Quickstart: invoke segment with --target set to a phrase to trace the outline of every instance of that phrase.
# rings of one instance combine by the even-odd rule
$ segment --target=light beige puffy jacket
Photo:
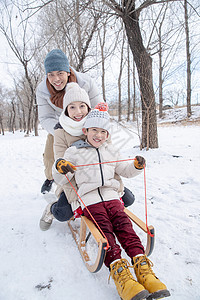
[[[85,135],[77,136],[73,136],[66,132],[58,123],[54,132],[54,148],[55,160],[60,159],[58,158],[63,158],[64,156],[65,151],[75,142],[81,139],[85,140],[86,136]],[[63,190],[65,194],[68,201],[72,206],[72,210],[74,210],[80,205],[78,201],[77,200],[77,196],[75,192],[69,183],[66,183],[61,185],[57,183],[57,187],[55,192],[58,199],[60,195]],[[118,192],[120,197],[123,195],[124,191],[124,186],[122,181],[119,175],[115,174],[115,178],[119,183],[119,187]],[[76,189],[77,191],[77,186],[74,178],[72,178],[71,182]],[[110,143],[111,139],[109,138],[108,142]]]
[[[73,174],[69,173],[67,175],[70,181],[74,176],[78,187],[78,193],[84,202],[86,206],[104,201],[115,199],[119,199],[119,194],[118,192],[120,185],[119,181],[115,179],[115,174],[128,178],[133,177],[141,173],[142,171],[135,168],[133,161],[129,162],[114,162],[106,164],[100,164],[81,167],[77,167],[77,171]],[[91,146],[87,143],[80,140],[67,149],[65,153],[63,158],[71,163],[76,166],[81,165],[112,161],[116,161],[120,160],[120,156],[118,151],[116,151],[112,144],[106,142],[97,149]],[[59,173],[54,166],[53,169],[53,176],[55,181],[62,186],[68,182],[65,176]],[[82,208],[85,207],[81,204]]]

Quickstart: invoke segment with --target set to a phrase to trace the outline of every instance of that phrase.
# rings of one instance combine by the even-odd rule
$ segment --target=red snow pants
[[[111,200],[91,205],[87,207],[90,212],[104,233],[109,243],[110,247],[106,255],[104,263],[108,268],[112,262],[117,259],[121,259],[121,248],[116,242],[115,235],[119,242],[129,257],[131,258],[139,254],[144,254],[144,249],[139,238],[133,229],[132,224],[130,220],[124,211],[124,207],[122,203],[118,200]],[[83,211],[85,216],[92,221],[91,217],[85,208]]]

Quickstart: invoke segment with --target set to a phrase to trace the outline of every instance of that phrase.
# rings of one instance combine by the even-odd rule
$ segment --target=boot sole
[[[170,292],[167,290],[161,290],[154,293],[152,293],[148,296],[147,300],[157,299],[161,299],[167,297],[171,296],[170,295]]]
[[[40,224],[39,225],[41,230],[43,231],[47,231],[50,227],[52,225],[52,221],[51,223],[44,222],[43,220],[40,220]]]
[[[136,295],[129,300],[139,300],[148,299],[149,293],[147,290],[144,290],[140,292]]]

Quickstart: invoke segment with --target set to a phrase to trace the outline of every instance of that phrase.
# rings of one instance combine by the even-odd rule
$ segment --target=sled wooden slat
[[[147,231],[146,224],[134,214],[126,208],[124,210],[130,219],[146,233],[147,233],[147,243],[145,251],[145,254],[148,256],[150,256],[153,250],[154,246],[155,238],[154,240],[155,232],[154,227],[152,225],[148,226],[148,228],[150,232],[153,236],[150,236]]]
[[[81,215],[81,222],[79,230],[75,228],[73,228],[72,223],[75,221],[71,219],[68,223],[72,233],[81,255],[86,266],[89,271],[93,273],[98,272],[101,268],[103,264],[105,258],[106,252],[105,247],[107,246],[107,242],[93,222],[86,217]],[[154,236],[152,238],[147,231],[146,224],[140,219],[130,211],[126,207],[124,210],[128,217],[147,234],[147,243],[145,253],[148,257],[152,253],[154,246]],[[86,236],[87,232],[87,228],[91,234],[96,242],[98,246],[98,251],[95,262],[92,263],[88,253],[86,247],[88,236]],[[151,224],[148,228],[152,235],[156,234],[154,233],[154,228]]]
[[[93,273],[97,272],[101,269],[106,253],[105,247],[107,246],[107,242],[105,238],[102,236],[100,232],[94,224],[94,223],[84,216],[81,217],[81,222],[79,235],[79,239],[77,239],[77,238],[78,231],[74,229],[71,223],[73,220],[68,221],[68,224],[70,228],[74,238],[82,257],[85,264],[88,270]],[[95,262],[91,265],[91,260],[85,248],[86,244],[86,234],[87,228],[88,228],[95,240],[98,246],[98,251],[97,256]]]

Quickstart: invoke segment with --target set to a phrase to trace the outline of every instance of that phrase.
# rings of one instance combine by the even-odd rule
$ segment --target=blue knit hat
[[[70,71],[69,64],[68,60],[66,56],[62,51],[63,50],[57,49],[53,49],[55,50],[50,51],[47,55],[45,59],[44,63],[46,74],[53,71],[65,71],[69,73]]]

